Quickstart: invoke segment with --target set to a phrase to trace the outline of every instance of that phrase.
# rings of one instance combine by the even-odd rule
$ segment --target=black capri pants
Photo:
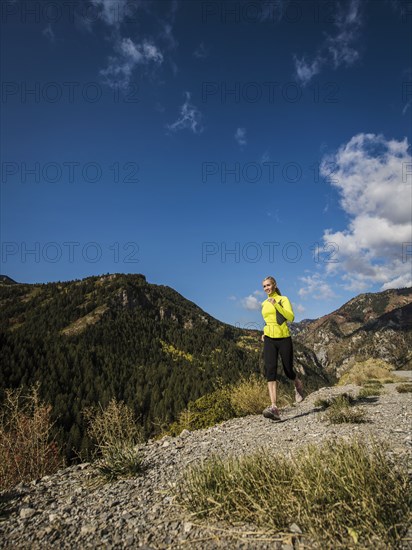
[[[277,338],[272,338],[265,335],[264,338],[264,354],[265,374],[268,382],[277,380],[277,371],[278,355],[280,352],[284,371],[287,377],[292,380],[296,380],[296,374],[293,368],[293,346],[291,337]]]

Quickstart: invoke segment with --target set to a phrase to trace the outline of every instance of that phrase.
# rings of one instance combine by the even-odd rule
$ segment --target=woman
[[[261,338],[264,343],[264,354],[265,372],[268,383],[269,394],[271,401],[271,406],[267,407],[263,412],[263,416],[275,420],[280,420],[280,416],[279,411],[276,405],[277,397],[277,371],[278,353],[281,357],[285,374],[289,379],[294,380],[295,388],[295,401],[300,403],[303,399],[303,383],[298,379],[293,367],[293,348],[292,341],[287,323],[294,321],[294,314],[290,301],[286,296],[282,296],[275,279],[270,276],[263,280],[263,288],[268,297],[262,304],[262,314],[265,321],[264,333]]]

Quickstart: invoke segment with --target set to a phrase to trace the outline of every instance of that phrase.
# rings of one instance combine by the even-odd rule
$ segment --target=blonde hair
[[[279,288],[278,289],[277,283],[273,276],[269,276],[264,278],[263,283],[266,280],[270,280],[274,286],[275,288],[275,292],[280,295],[282,295]]]

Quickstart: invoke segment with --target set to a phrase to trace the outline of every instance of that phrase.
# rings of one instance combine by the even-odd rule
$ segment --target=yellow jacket
[[[281,296],[276,293],[272,293],[267,297],[275,299],[275,304],[270,303],[267,298],[262,304],[262,315],[265,321],[264,334],[272,338],[282,338],[289,337],[290,334],[287,322],[292,322],[294,319],[294,313],[289,299],[285,296]]]

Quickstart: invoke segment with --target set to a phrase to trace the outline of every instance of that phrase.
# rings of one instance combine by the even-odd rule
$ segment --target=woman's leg
[[[271,401],[271,405],[272,407],[276,407],[277,397],[277,382],[275,381],[269,381],[268,384],[268,388],[269,394]]]
[[[294,381],[295,389],[295,401],[300,402],[304,399],[303,390],[303,384],[301,380],[297,377],[296,373],[293,368],[293,345],[291,337],[282,339],[280,347],[280,353],[285,374],[290,379]]]

